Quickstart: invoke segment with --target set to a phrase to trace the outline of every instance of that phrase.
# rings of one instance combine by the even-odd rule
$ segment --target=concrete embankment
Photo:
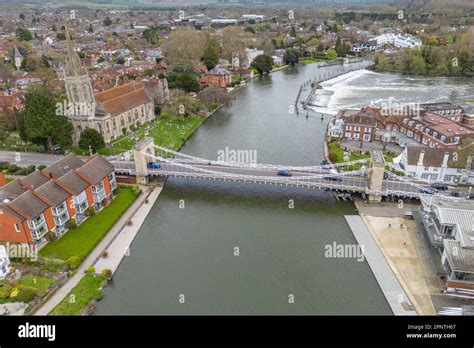
[[[349,215],[345,217],[359,245],[363,247],[365,257],[387,301],[395,315],[417,315],[417,311],[410,309],[408,297],[380,250],[363,220],[359,215]]]

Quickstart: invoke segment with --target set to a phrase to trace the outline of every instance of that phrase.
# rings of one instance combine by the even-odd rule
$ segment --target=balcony
[[[102,181],[92,187],[93,193],[94,202],[97,203],[98,203],[102,202],[105,197],[106,197],[105,188]]]
[[[67,206],[66,202],[64,202],[62,203],[56,207],[52,208],[52,212],[53,216],[60,216],[67,212]]]

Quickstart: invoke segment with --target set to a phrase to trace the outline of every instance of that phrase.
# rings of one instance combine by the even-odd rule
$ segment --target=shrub
[[[14,173],[17,175],[21,175],[25,176],[28,175],[27,169],[25,168],[18,168],[16,172]]]
[[[55,232],[51,231],[49,231],[48,234],[49,240],[52,241],[56,240],[57,238],[57,236]]]
[[[16,290],[14,298],[19,302],[29,303],[35,297],[36,293],[34,289],[29,287],[24,287],[20,288],[17,288],[17,292]]]
[[[9,162],[0,162],[0,170],[8,169],[9,165]]]
[[[7,169],[3,169],[2,172],[3,174],[7,174],[8,172],[8,170]]]
[[[26,170],[28,174],[32,173],[36,170],[36,166],[35,165],[31,165],[27,167]]]
[[[105,249],[102,253],[102,257],[105,257],[103,258],[108,257],[108,251],[106,250]]]
[[[67,261],[67,263],[70,269],[73,270],[77,269],[81,263],[81,261],[79,257],[77,256],[71,256]]]
[[[10,285],[6,284],[1,284],[0,287],[0,299],[4,299],[9,298],[12,290],[12,288]]]
[[[73,218],[71,218],[68,223],[68,229],[75,229],[77,226],[76,220]]]
[[[94,206],[93,208],[92,206],[88,208],[89,217],[90,216],[94,216],[96,213],[95,208],[94,210]]]
[[[110,269],[103,269],[101,273],[102,276],[107,279],[111,279],[112,275],[112,273]]]
[[[56,272],[65,268],[65,263],[63,260],[48,258],[40,258],[39,260],[39,264],[44,268],[49,271],[54,272]]]
[[[331,162],[335,162],[337,161],[337,157],[336,153],[332,152],[329,152],[328,157]]]
[[[8,168],[8,172],[11,173],[13,173],[18,170],[18,169],[17,165],[13,164],[9,164]]]
[[[46,168],[46,166],[44,165],[39,165],[37,168],[38,170],[42,170]]]
[[[95,267],[93,266],[89,266],[86,270],[85,272],[88,273],[95,273]]]

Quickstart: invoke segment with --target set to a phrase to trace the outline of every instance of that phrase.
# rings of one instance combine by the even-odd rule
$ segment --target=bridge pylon
[[[385,167],[385,163],[383,153],[379,150],[371,150],[371,167],[369,172],[368,181],[369,187],[371,191],[377,191],[381,192],[383,187],[382,188],[383,183]],[[369,202],[380,203],[382,198],[382,194],[371,193],[373,194],[369,194]]]
[[[147,176],[148,168],[148,162],[154,162],[153,156],[155,156],[155,146],[153,138],[145,138],[133,146],[132,150],[135,166],[136,176],[136,180],[137,184],[148,184],[148,174]]]

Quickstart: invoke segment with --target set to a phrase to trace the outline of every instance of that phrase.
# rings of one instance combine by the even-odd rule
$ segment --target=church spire
[[[73,45],[67,24],[65,24],[65,33],[67,44],[66,70],[66,74],[70,76],[74,76],[85,75],[86,73],[85,69],[81,65],[79,57],[75,51]]]

